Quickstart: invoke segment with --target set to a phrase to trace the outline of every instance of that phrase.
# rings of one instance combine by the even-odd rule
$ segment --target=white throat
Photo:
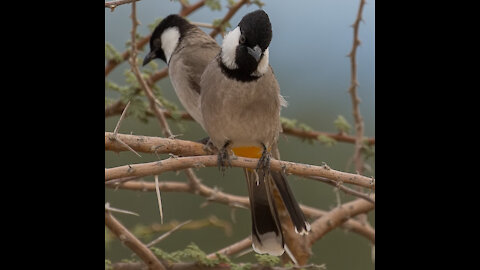
[[[269,65],[269,48],[267,48],[264,52],[263,56],[258,65],[256,72],[254,72],[255,75],[260,76],[264,74],[268,71]]]
[[[177,27],[172,27],[167,29],[162,33],[161,37],[162,49],[165,55],[167,64],[168,64],[171,57],[178,44],[180,36],[180,35],[179,31]]]
[[[234,30],[230,31],[224,38],[222,45],[222,50],[221,55],[223,64],[230,69],[237,69],[238,67],[236,63],[235,62],[236,54],[236,50],[239,43],[239,39],[241,34],[240,30],[241,29],[237,26]]]

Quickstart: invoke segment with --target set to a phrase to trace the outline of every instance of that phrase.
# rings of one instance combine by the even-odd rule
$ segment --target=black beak
[[[260,47],[257,44],[253,49],[249,47],[247,47],[247,50],[250,55],[255,58],[255,59],[258,63],[262,55],[262,51]]]
[[[154,51],[151,51],[150,53],[146,55],[143,62],[143,66],[144,66],[149,63],[149,62],[155,58],[156,58],[156,55]]]

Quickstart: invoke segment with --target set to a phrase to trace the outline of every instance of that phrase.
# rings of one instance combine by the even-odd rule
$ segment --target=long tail
[[[265,181],[260,181],[257,174],[251,169],[244,169],[247,182],[251,210],[252,222],[252,237],[253,249],[258,253],[263,254],[267,253],[278,257],[284,253],[284,239],[277,211],[272,194],[273,183],[270,177],[265,178]]]
[[[292,191],[289,186],[287,182],[286,175],[282,172],[269,171],[275,185],[278,190],[284,204],[288,212],[297,233],[302,235],[307,234],[310,230],[310,225],[307,221],[294,196]],[[272,156],[277,159],[280,159],[280,154],[278,148],[275,143],[272,147]]]

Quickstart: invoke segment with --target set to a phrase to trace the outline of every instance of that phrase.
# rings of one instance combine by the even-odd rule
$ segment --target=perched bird
[[[175,14],[172,14],[163,19],[155,29],[152,34],[150,40],[150,52],[144,57],[143,65],[145,65],[154,59],[159,58],[168,64],[168,71],[172,85],[180,101],[187,112],[203,127],[203,122],[199,104],[200,98],[200,79],[203,72],[208,63],[220,52],[220,47],[215,40],[200,29],[183,18]]]
[[[219,149],[219,166],[224,167],[229,161],[230,151],[237,156],[259,158],[257,170],[245,169],[252,216],[252,246],[257,253],[266,253],[277,256],[284,254],[285,244],[273,191],[278,191],[291,219],[297,233],[306,234],[311,229],[286,180],[285,174],[269,170],[269,155],[279,159],[277,140],[281,131],[280,112],[282,106],[286,106],[286,102],[280,94],[280,89],[272,69],[269,64],[269,47],[272,37],[272,28],[268,15],[262,10],[257,10],[244,16],[236,28],[229,32],[224,38],[220,52],[207,66],[201,78],[200,104],[204,127],[210,137],[211,142]]]

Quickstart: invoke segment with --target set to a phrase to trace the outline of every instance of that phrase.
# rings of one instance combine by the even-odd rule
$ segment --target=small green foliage
[[[221,10],[221,5],[219,0],[206,0],[205,3],[205,5],[209,7],[212,11],[217,10]]]
[[[217,264],[218,264],[218,260],[216,260],[208,259],[206,253],[199,248],[196,244],[192,243],[187,246],[187,248],[183,251],[185,252],[185,256],[194,259],[194,261],[206,266],[213,266]]]
[[[112,60],[116,62],[122,62],[123,60],[122,56],[121,55],[115,48],[113,45],[107,42],[105,44],[105,59],[109,61]]]
[[[252,0],[251,3],[256,5],[260,8],[266,4],[264,3],[259,0]]]
[[[163,19],[163,17],[160,17],[156,19],[150,24],[148,24],[148,29],[149,27],[150,32],[153,32],[155,28]]]
[[[150,247],[150,248],[155,255],[160,258],[164,260],[172,263],[173,262],[180,262],[181,260],[181,259],[177,254],[169,253],[166,252],[158,248],[154,247]]]
[[[106,227],[105,228],[105,248],[107,249],[109,247],[109,243],[113,240],[113,238],[109,231],[108,231]]]
[[[365,140],[364,139],[362,153],[364,154],[365,160],[369,158],[374,156],[375,154],[375,149],[374,145],[369,145],[367,141]]]
[[[324,135],[320,135],[317,137],[318,141],[319,141],[323,144],[328,147],[335,145],[337,141],[334,139],[328,136]]]
[[[295,119],[289,119],[284,117],[280,117],[280,119],[282,126],[284,126],[291,129],[297,128],[296,127],[298,121]]]
[[[225,255],[220,258],[214,259],[208,259],[206,253],[199,248],[195,243],[190,243],[184,250],[180,250],[172,252],[173,253],[168,253],[158,248],[150,247],[153,253],[160,258],[169,262],[193,261],[202,265],[211,267],[223,262],[231,262]]]
[[[106,259],[105,260],[105,270],[109,270],[113,269],[112,265],[110,264],[112,264],[110,260]]]
[[[231,270],[250,270],[252,266],[252,264],[250,263],[241,263],[237,264],[233,263],[231,265]]]
[[[222,20],[224,19],[215,19],[212,23],[212,25],[216,27],[220,27],[220,31],[223,32],[225,32],[227,28],[231,27],[230,22],[228,21],[222,24]]]
[[[228,4],[228,8],[229,8],[233,7],[236,3],[235,0],[227,0]]]
[[[218,263],[225,263],[230,264],[234,263],[230,260],[230,258],[224,254],[216,253],[217,259],[218,259]]]
[[[348,122],[342,115],[338,115],[337,119],[335,121],[334,119],[334,124],[337,128],[338,130],[342,132],[349,133],[351,129],[351,125]]]
[[[274,256],[266,254],[255,254],[255,256],[258,262],[262,265],[272,267],[273,267],[281,262],[280,261],[279,257]]]
[[[129,50],[131,50],[132,44],[131,45],[131,40],[127,40],[125,43],[125,47]],[[141,35],[137,32],[136,33],[135,38],[137,42],[141,39],[143,39],[143,36]],[[143,47],[141,48],[139,48],[138,51],[143,51]]]

